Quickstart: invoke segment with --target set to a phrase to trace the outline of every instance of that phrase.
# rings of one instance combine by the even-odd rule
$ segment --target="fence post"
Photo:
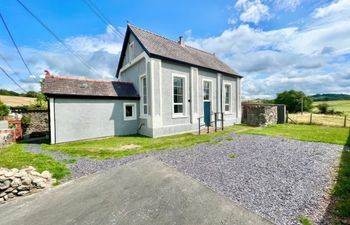
[[[201,127],[200,122],[200,116],[198,119],[198,135],[202,134],[201,133],[201,129],[200,131]]]
[[[310,126],[312,123],[312,112],[310,115]]]
[[[217,113],[214,113],[214,115],[215,123],[214,121],[215,127],[215,132],[217,132]]]
[[[222,126],[222,130],[224,130],[224,113],[221,113],[221,118]]]
[[[288,110],[286,110],[286,119],[285,120],[288,125],[288,117],[289,119],[288,114]]]
[[[345,115],[344,118],[344,127],[346,127],[347,119],[347,115]]]

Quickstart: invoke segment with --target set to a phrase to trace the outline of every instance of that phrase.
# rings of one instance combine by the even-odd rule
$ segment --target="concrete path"
[[[166,225],[170,224],[197,225],[207,224],[212,225],[232,224],[241,225],[245,224],[250,225],[271,225],[272,223],[241,207],[189,177],[153,158],[145,158],[120,167],[71,181],[67,183],[40,193],[10,202],[0,206],[0,225],[10,225],[14,224],[31,225],[64,224],[96,224],[100,225],[123,224]]]

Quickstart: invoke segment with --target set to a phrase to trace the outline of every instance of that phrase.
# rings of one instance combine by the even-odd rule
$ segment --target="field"
[[[35,98],[26,97],[14,96],[10,96],[0,95],[0,101],[2,101],[5,105],[10,106],[17,106],[28,105],[32,104],[35,100]]]
[[[338,100],[336,101],[322,101],[314,102],[314,104],[312,105],[317,106],[319,104],[323,103],[327,103],[330,107],[331,110],[332,108],[336,111],[338,111],[342,112],[347,115],[350,115],[350,100]],[[314,108],[315,112],[318,111],[316,107]]]
[[[345,116],[319,114],[313,113],[312,116],[311,120],[311,124],[318,125],[330,126],[343,127],[344,125]],[[310,113],[302,113],[304,114],[298,113],[294,113],[296,114],[289,114],[288,117],[292,120],[289,120],[289,123],[306,124],[310,124]],[[346,119],[346,127],[350,127],[350,114]]]

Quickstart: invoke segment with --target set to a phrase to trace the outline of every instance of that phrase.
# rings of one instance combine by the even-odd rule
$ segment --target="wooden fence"
[[[301,124],[309,124],[329,126],[342,127],[350,127],[350,116],[344,115],[345,116],[335,115],[318,114],[312,113],[306,113],[300,114],[302,113],[298,113],[296,114],[288,114],[288,123]]]

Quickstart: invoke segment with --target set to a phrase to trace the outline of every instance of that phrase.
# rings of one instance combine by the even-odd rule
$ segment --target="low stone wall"
[[[278,106],[276,105],[255,104],[254,104],[243,104],[242,107],[242,123],[254,126],[266,126],[270,124],[276,124],[278,120]]]
[[[0,130],[0,148],[5,147],[7,145],[16,141],[15,134],[15,129],[4,129]],[[1,158],[1,154],[0,156]]]
[[[27,129],[25,134],[40,133],[48,132],[49,130],[48,115],[48,111],[41,111],[37,110],[39,111],[30,111],[23,113],[23,116],[27,116],[31,118],[31,122]]]
[[[30,166],[29,167],[21,170],[16,169],[12,169],[0,168],[0,204],[5,202],[13,198],[30,194],[44,188],[51,186],[57,180],[52,179],[52,175],[47,171],[43,171],[41,174],[35,170],[36,169]]]

